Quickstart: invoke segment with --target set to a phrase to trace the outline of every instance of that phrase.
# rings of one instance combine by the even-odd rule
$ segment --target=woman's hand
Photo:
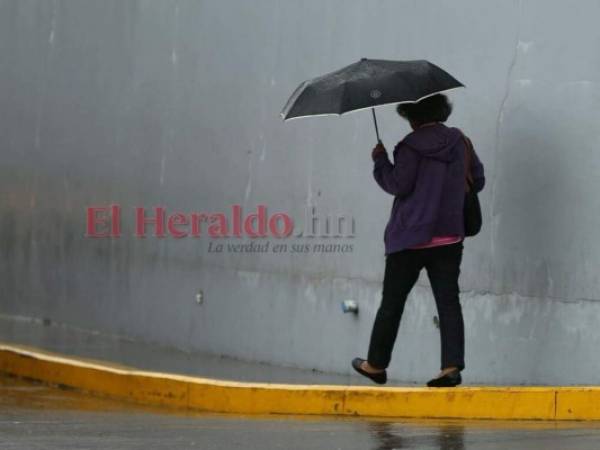
[[[373,148],[372,153],[372,158],[374,162],[378,156],[382,154],[386,154],[386,150],[382,142],[380,140],[377,145]]]

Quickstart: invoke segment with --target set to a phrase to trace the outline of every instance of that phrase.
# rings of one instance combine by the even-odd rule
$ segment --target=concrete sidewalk
[[[188,355],[168,349],[162,349],[58,326],[34,324],[23,321],[4,320],[0,327],[4,343],[0,343],[0,372],[20,377],[73,388],[100,395],[144,404],[208,412],[247,414],[289,414],[378,417],[528,420],[600,420],[600,386],[470,386],[454,388],[438,388],[358,385],[353,377],[331,377],[321,374],[245,363],[200,355]]]
[[[141,343],[120,337],[104,335],[59,324],[45,324],[29,319],[16,319],[0,316],[0,341],[35,347],[39,349],[71,356],[108,361],[139,369],[226,380],[297,384],[373,385],[370,381],[358,376],[327,374],[321,372],[241,361],[230,358],[201,353],[188,353],[180,350]]]

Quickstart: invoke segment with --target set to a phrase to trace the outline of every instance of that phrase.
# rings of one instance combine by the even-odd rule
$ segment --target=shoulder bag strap
[[[468,192],[470,191],[473,184],[473,180],[470,168],[471,168],[473,146],[469,138],[464,135],[462,137],[465,144],[465,156],[464,160],[465,168],[465,191]]]

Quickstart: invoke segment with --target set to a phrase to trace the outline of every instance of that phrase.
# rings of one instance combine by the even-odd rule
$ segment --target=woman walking
[[[421,269],[425,268],[430,281],[438,312],[441,338],[441,373],[426,384],[431,387],[449,387],[461,384],[461,372],[464,368],[464,327],[458,285],[465,232],[463,210],[467,174],[472,182],[469,187],[479,193],[485,185],[484,169],[470,142],[459,129],[443,125],[453,109],[446,96],[438,94],[413,104],[400,104],[397,108],[398,114],[409,122],[413,131],[397,144],[394,150],[392,164],[381,141],[372,151],[374,177],[381,188],[395,197],[384,237],[386,258],[382,299],[373,326],[367,359],[356,358],[351,362],[355,370],[379,384],[386,384],[389,363],[407,297],[419,277]]]

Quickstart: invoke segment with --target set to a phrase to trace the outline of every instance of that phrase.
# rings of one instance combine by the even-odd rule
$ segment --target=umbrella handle
[[[376,134],[377,139],[378,143],[382,143],[382,142],[379,135],[378,126],[375,112],[374,108],[371,108],[372,112],[372,115],[374,123]]]

